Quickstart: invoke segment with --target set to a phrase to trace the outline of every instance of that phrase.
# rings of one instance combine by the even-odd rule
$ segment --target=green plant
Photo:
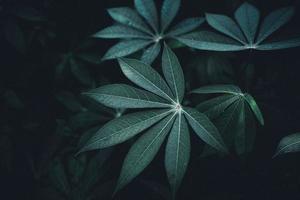
[[[161,47],[161,41],[173,40],[194,30],[204,22],[204,18],[200,17],[186,19],[174,26],[169,28],[178,12],[181,0],[164,0],[159,18],[155,4],[153,0],[134,0],[136,11],[128,7],[112,8],[108,10],[109,15],[118,23],[106,28],[93,35],[94,38],[113,38],[122,39],[121,41],[109,49],[102,59],[103,60],[113,59],[115,58],[127,56],[140,50],[146,48],[141,57],[141,61],[151,64],[159,54]]]
[[[280,141],[278,146],[277,148],[276,155],[275,153],[274,157],[282,154],[294,152],[299,152],[300,150],[300,135],[299,133],[295,133],[285,137]]]
[[[116,191],[120,190],[142,171],[153,159],[168,134],[169,135],[166,147],[165,166],[174,197],[184,175],[189,160],[190,148],[188,125],[189,124],[200,138],[209,145],[220,151],[228,152],[217,129],[205,115],[190,107],[186,107],[181,104],[184,97],[184,76],[181,67],[177,58],[170,48],[165,45],[162,58],[162,67],[164,76],[167,82],[150,66],[137,60],[129,59],[119,59],[119,63],[123,72],[129,80],[146,90],[141,90],[125,84],[113,84],[94,89],[84,94],[107,106],[117,108],[158,108],[153,110],[142,111],[126,115],[111,121],[105,125],[87,142],[80,152],[97,149],[100,149],[118,144],[131,138],[150,127],[143,136],[141,136],[131,148],[125,159],[117,186]]]
[[[260,12],[255,7],[248,3],[243,3],[236,11],[234,15],[235,21],[227,16],[216,14],[206,14],[206,20],[210,26],[225,35],[223,35],[209,31],[201,31],[181,36],[177,39],[184,44],[195,49],[221,51],[237,51],[250,49],[261,50],[272,50],[296,47],[300,45],[300,38],[291,39],[282,41],[264,42],[268,37],[282,26],[288,22],[294,13],[294,8],[292,7],[281,8],[270,13],[263,21],[258,31],[258,28],[260,16]]]

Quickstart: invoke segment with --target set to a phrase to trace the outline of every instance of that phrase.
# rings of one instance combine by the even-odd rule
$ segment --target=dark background
[[[115,61],[98,62],[85,62],[86,69],[95,82],[83,84],[67,71],[63,77],[57,78],[56,71],[64,56],[85,50],[100,58],[115,41],[89,39],[90,35],[107,26],[111,25],[112,21],[106,12],[106,8],[122,6],[133,6],[133,2],[128,0],[0,0],[0,50],[0,96],[0,151],[1,168],[0,177],[1,199],[72,199],[63,195],[59,198],[52,197],[51,190],[43,190],[52,186],[46,172],[37,178],[33,169],[46,168],[68,146],[76,139],[69,137],[59,137],[54,133],[56,129],[56,119],[68,119],[72,115],[56,100],[56,94],[62,91],[70,91],[78,97],[81,92],[108,82],[116,82],[125,81]],[[264,127],[258,127],[255,147],[252,153],[243,158],[232,156],[223,158],[214,157],[199,160],[200,144],[197,138],[193,138],[192,155],[187,173],[178,194],[178,199],[197,199],[210,200],[221,199],[225,200],[282,199],[296,200],[300,198],[300,154],[292,154],[274,159],[272,157],[279,141],[282,137],[300,130],[300,107],[299,48],[267,52],[236,52],[232,63],[237,66],[246,59],[255,65],[254,80],[246,87],[241,83],[241,87],[255,97],[263,112],[266,122]],[[117,195],[115,199],[163,199],[160,194],[166,193],[167,180],[163,167],[163,156],[159,155],[142,175]],[[176,20],[196,16],[203,16],[204,12],[231,14],[244,1],[232,0],[184,0]],[[293,0],[259,0],[252,1],[265,15],[273,9],[291,5],[296,6],[296,14],[290,22],[273,36],[300,35],[300,2]],[[108,160],[110,166],[105,175],[96,185],[108,180],[114,180],[118,177],[123,159],[128,149],[129,144],[122,144],[115,148],[114,152]],[[188,77],[188,65],[195,56],[208,53],[183,48],[175,50],[182,64],[183,70],[192,88],[200,87],[203,82],[195,77]],[[31,20],[15,14],[24,8],[32,7],[44,18],[40,20]],[[235,82],[243,83],[244,77],[238,75]],[[143,180],[151,180],[151,187],[146,187]],[[15,102],[11,90],[22,102]],[[107,199],[107,196],[97,199]],[[76,134],[81,135],[80,129]]]

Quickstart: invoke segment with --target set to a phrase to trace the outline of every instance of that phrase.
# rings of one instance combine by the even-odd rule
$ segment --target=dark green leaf
[[[291,135],[290,135],[283,138],[280,142],[277,148],[277,149],[276,153],[274,157],[282,154],[294,152],[299,152],[300,150],[300,133],[296,133]]]
[[[260,50],[272,50],[283,49],[296,47],[300,46],[300,38],[294,38],[296,39],[291,39],[282,41],[272,42],[264,43],[257,46],[257,49]]]
[[[118,8],[114,8],[108,9],[108,12],[111,17],[116,21],[122,24],[133,27],[149,34],[152,35],[152,34],[149,28],[144,22],[142,18],[140,17],[136,11],[128,7],[120,7]]]
[[[133,38],[146,39],[150,39],[152,38],[148,35],[133,28],[126,26],[117,24],[109,27],[107,27],[100,31],[94,34],[93,37],[98,38],[110,38],[108,39],[115,38],[119,38],[124,39]]]
[[[215,29],[235,39],[243,44],[247,43],[246,42],[246,40],[243,34],[237,24],[230,18],[224,15],[212,14],[206,14],[206,19],[209,25],[213,27]]]
[[[71,57],[70,62],[71,71],[77,80],[78,80],[83,84],[88,86],[92,86],[94,85],[94,81],[89,71],[88,70],[86,65],[79,60],[74,58],[75,57]]]
[[[185,84],[184,75],[178,59],[174,52],[165,44],[163,53],[162,58],[162,65],[163,73],[168,84],[172,90],[174,97],[175,95],[176,101],[177,103],[181,103],[183,99],[185,90]]]
[[[136,10],[138,11],[140,15],[144,17],[146,20],[157,33],[158,29],[158,17],[157,10],[155,4],[153,0],[136,0],[134,1]]]
[[[204,23],[205,19],[202,17],[197,17],[193,18],[189,18],[184,20],[173,27],[168,31],[167,36],[172,36],[172,37],[184,34],[189,32],[192,31],[198,27],[202,24]]]
[[[173,101],[172,98],[173,96],[171,91],[167,84],[163,79],[158,72],[157,72],[150,66],[144,63],[137,60],[131,59],[119,59],[119,63],[123,72],[127,78],[139,86],[164,98],[168,100]]]
[[[246,36],[249,43],[252,44],[254,43],[257,30],[259,22],[260,16],[259,10],[250,4],[246,2],[245,2],[236,10],[235,14],[235,18],[242,30],[245,35]]]
[[[85,112],[81,112],[75,115],[70,118],[68,123],[70,127],[74,130],[75,130],[88,127],[102,123],[108,120],[109,118],[99,114],[89,111],[83,111]]]
[[[136,39],[134,40],[125,40],[118,43],[110,48],[103,57],[102,60],[106,60],[113,59],[126,56],[136,52],[142,49],[151,43],[151,41],[147,40]]]
[[[181,112],[177,117],[171,130],[166,147],[165,166],[172,192],[174,198],[176,193],[176,192],[179,187],[181,183],[188,165],[190,154],[190,140],[187,122]]]
[[[256,43],[259,44],[282,26],[288,22],[290,20],[294,13],[294,8],[292,7],[286,7],[274,11],[269,14],[264,20],[261,25],[258,37]]]
[[[226,94],[241,95],[242,93],[239,87],[238,87],[234,85],[226,84],[221,84],[223,85],[218,85],[204,86],[199,88],[192,91],[192,93],[201,94],[209,94],[222,93]]]
[[[159,150],[163,142],[170,130],[172,126],[174,119],[175,114],[170,115],[166,118],[150,129],[138,139],[129,151],[124,161],[121,172],[115,192],[120,190],[145,169],[153,159]]]
[[[177,39],[184,44],[192,48],[203,50],[224,51],[238,51],[246,49],[246,47],[245,47],[238,42],[234,40],[219,34],[213,32],[205,31],[199,31],[201,32],[197,32],[184,35],[176,38]]]
[[[198,136],[206,143],[213,147],[214,148],[222,152],[228,152],[228,151],[225,145],[221,136],[220,135],[218,130],[208,118],[203,114],[197,111],[196,109],[185,107],[183,111],[189,123]]]
[[[161,46],[159,42],[157,42],[155,43],[145,50],[141,58],[141,62],[142,61],[147,64],[151,65],[152,63],[156,58],[160,52],[161,48]]]
[[[168,110],[152,110],[150,111],[143,111],[122,116],[111,121],[106,124],[98,131],[97,131],[93,137],[91,137],[79,153],[82,152],[96,149],[100,149],[115,145],[123,142],[131,138],[137,134],[151,126],[169,114],[171,112]]]
[[[181,1],[179,0],[164,0],[161,10],[161,30],[162,32],[166,30],[169,26],[177,14],[178,11],[180,6]]]
[[[260,123],[262,125],[264,125],[264,119],[262,114],[256,102],[253,97],[249,94],[245,94],[245,96],[244,96],[246,100],[251,108],[257,119]]]
[[[102,86],[102,87],[94,89],[84,93],[83,94],[88,96],[98,102],[106,106],[116,108],[150,108],[157,107],[155,108],[164,107],[170,107],[170,104],[165,100],[156,95],[151,93],[144,90],[141,90],[131,86],[123,84],[112,84],[110,85]]]

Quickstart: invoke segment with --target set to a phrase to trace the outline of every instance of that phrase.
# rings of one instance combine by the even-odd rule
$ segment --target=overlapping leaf
[[[158,12],[153,0],[135,0],[134,2],[136,11],[127,7],[113,8],[108,10],[109,15],[117,22],[117,24],[103,29],[94,35],[95,38],[114,39],[127,39],[118,43],[114,46],[110,48],[104,56],[102,60],[106,60],[123,57],[127,56],[140,50],[144,49],[141,59],[145,63],[150,64],[154,61],[161,51],[160,43],[163,41],[174,41],[173,39],[186,34],[196,29],[204,22],[204,18],[200,17],[190,18],[184,20],[177,25],[171,26],[173,21],[177,14],[180,7],[181,0],[164,0],[159,17]]]
[[[287,40],[268,42],[265,41],[270,35],[276,31],[282,26],[288,22],[294,13],[294,9],[291,7],[287,7],[276,10],[270,13],[262,22],[260,28],[258,27],[260,16],[260,12],[252,5],[246,2],[239,7],[234,13],[235,21],[228,16],[216,14],[206,14],[206,20],[210,26],[221,33],[221,34],[208,31],[201,31],[197,33],[186,34],[178,38],[177,39],[184,44],[190,47],[203,50],[224,51],[237,51],[249,49],[266,50],[272,50],[290,48],[300,46],[300,39],[298,38]]]
[[[80,152],[97,149],[101,149],[121,143],[133,137],[143,131],[148,130],[135,143],[131,148],[124,162],[116,190],[116,192],[121,189],[144,170],[151,162],[169,133],[166,149],[165,160],[165,165],[172,192],[174,197],[183,178],[189,161],[190,147],[188,124],[192,127],[195,132],[204,142],[221,151],[228,152],[217,129],[209,119],[203,114],[192,108],[182,107],[181,103],[184,96],[184,76],[179,62],[176,56],[169,47],[165,45],[162,62],[164,78],[150,66],[142,62],[132,59],[119,58],[119,63],[123,72],[128,79],[145,90],[138,89],[128,85],[122,84],[116,84],[104,86],[84,93],[98,102],[107,106],[113,107],[130,108],[152,108],[152,109],[124,115],[107,123],[88,140]]]

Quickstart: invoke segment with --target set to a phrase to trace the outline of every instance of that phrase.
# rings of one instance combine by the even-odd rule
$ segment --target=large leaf
[[[173,101],[172,98],[173,96],[171,91],[167,84],[163,79],[158,72],[157,72],[150,66],[144,63],[137,60],[131,59],[119,59],[119,63],[123,72],[124,73],[126,77],[139,86],[164,98]]]
[[[181,36],[175,38],[178,40],[182,43],[192,48],[203,50],[226,51],[238,51],[246,49],[247,48],[243,46],[238,42],[234,40],[219,34],[213,32],[207,31],[200,31],[198,32],[192,33]]]
[[[145,50],[141,58],[141,61],[145,62],[145,63],[150,65],[156,58],[160,52],[161,48],[161,46],[159,42],[155,42],[157,43],[152,44],[150,47]]]
[[[193,18],[189,18],[184,20],[173,27],[170,30],[167,34],[167,36],[173,36],[171,37],[177,36],[182,34],[187,33],[195,29],[200,26],[200,25],[204,23],[205,19],[202,17],[197,17]]]
[[[235,95],[242,94],[240,88],[234,85],[226,84],[222,84],[224,85],[218,85],[204,86],[199,88],[192,91],[192,93],[203,94],[211,94],[218,93],[231,94]]]
[[[187,122],[181,112],[177,117],[175,122],[170,133],[166,147],[165,166],[167,174],[171,188],[173,196],[174,198],[176,192],[180,185],[185,173],[186,169],[188,165],[190,154],[190,140]]]
[[[92,98],[98,102],[106,106],[116,108],[142,108],[165,107],[170,107],[170,104],[165,100],[156,95],[151,93],[144,90],[141,90],[131,86],[123,84],[113,84],[109,85],[103,86],[102,87],[91,90],[87,92],[82,93]]]
[[[133,28],[127,26],[116,24],[118,25],[115,25],[107,27],[100,31],[94,34],[93,37],[98,38],[120,38],[124,39],[129,38],[137,38],[146,39],[150,39],[152,38],[148,35]]]
[[[134,1],[136,10],[138,11],[140,15],[144,17],[146,20],[157,33],[158,29],[158,17],[157,10],[155,4],[153,0],[136,0]]]
[[[169,26],[177,14],[178,11],[180,6],[181,1],[179,0],[164,0],[161,10],[161,30],[162,32],[166,30]]]
[[[245,35],[246,36],[249,43],[252,44],[254,43],[257,30],[259,22],[260,16],[260,14],[258,10],[252,5],[246,2],[245,2],[236,10],[235,14],[235,18],[242,30]]]
[[[257,46],[257,49],[260,50],[271,50],[284,49],[289,48],[296,47],[300,46],[300,38],[293,38],[295,39],[290,39],[282,41],[270,42],[261,44]]]
[[[117,8],[114,8],[108,9],[108,12],[111,17],[116,21],[125,25],[130,26],[145,32],[151,35],[153,35],[152,34],[149,28],[144,22],[142,18],[140,17],[136,11],[128,7],[121,7]]]
[[[206,143],[218,150],[223,152],[227,152],[227,149],[220,135],[218,130],[208,118],[203,114],[197,111],[196,109],[185,107],[183,112],[187,119],[189,123],[198,136]]]
[[[168,84],[172,90],[177,102],[180,103],[182,102],[184,96],[185,86],[184,75],[178,59],[173,51],[165,44],[163,53],[162,58],[162,67],[165,78]]]
[[[290,135],[283,138],[280,142],[277,148],[277,149],[276,153],[274,157],[279,155],[282,154],[294,152],[299,152],[300,150],[300,133],[297,133]]]
[[[277,30],[282,26],[288,22],[293,15],[294,13],[294,8],[292,7],[286,7],[274,11],[269,14],[264,20],[261,25],[258,37],[256,43],[258,44],[264,40]]]
[[[118,144],[123,142],[131,138],[137,134],[151,126],[157,122],[170,113],[170,110],[153,110],[149,111],[143,111],[122,116],[111,121],[106,124],[90,138],[83,148],[81,149],[79,153],[82,152],[96,149],[100,149]]]
[[[121,189],[126,185],[134,178],[138,175],[146,168],[156,155],[166,136],[169,132],[172,126],[175,114],[169,116],[150,129],[138,139],[129,151],[124,161],[121,172],[115,192]]]
[[[134,40],[125,40],[118,43],[110,48],[103,57],[102,60],[107,60],[122,57],[129,55],[141,49],[142,49],[151,43],[152,42],[148,40],[136,39]]]
[[[209,25],[211,26],[215,29],[235,39],[243,44],[247,43],[246,42],[246,40],[243,34],[240,29],[234,21],[230,18],[224,15],[212,14],[206,14],[206,19]]]
[[[245,96],[244,96],[246,100],[251,108],[256,117],[262,126],[263,124],[264,126],[264,119],[262,114],[256,102],[253,97],[249,94],[245,94]]]

